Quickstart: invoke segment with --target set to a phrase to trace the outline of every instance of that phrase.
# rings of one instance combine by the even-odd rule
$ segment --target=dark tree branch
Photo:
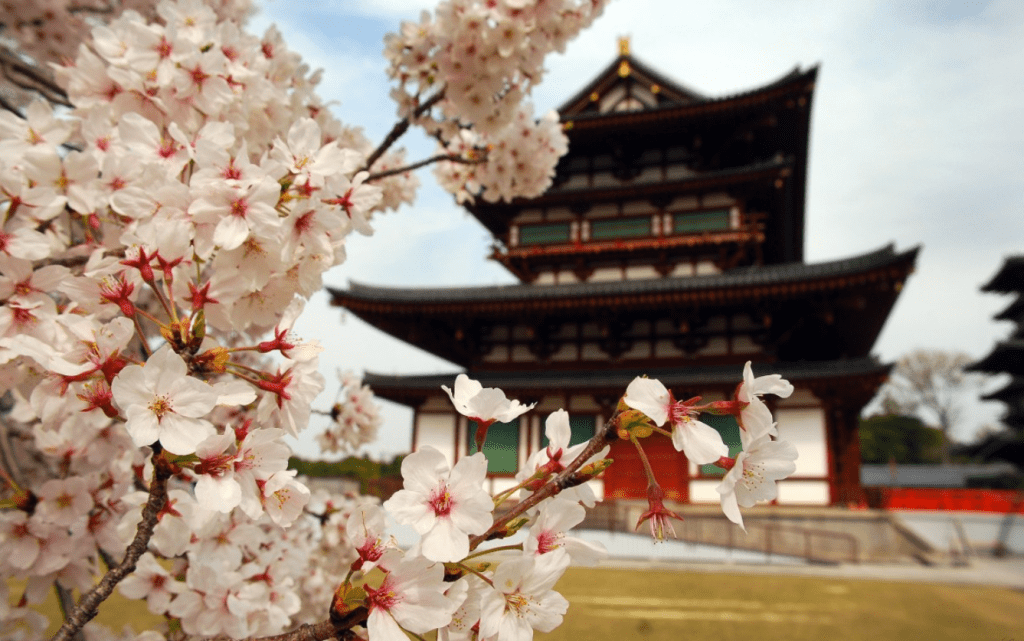
[[[412,121],[413,120],[420,117],[441,100],[444,98],[445,91],[441,90],[428,99],[415,109],[412,115],[398,121],[377,148],[368,156],[362,171],[368,171],[377,160],[407,131]]]
[[[43,69],[22,59],[14,52],[5,47],[0,47],[0,70],[5,78],[19,88],[38,93],[49,102],[69,107],[73,107],[66,93],[52,78],[48,77]]]
[[[586,448],[561,472],[525,500],[520,502],[510,511],[492,524],[491,528],[484,533],[470,538],[470,551],[474,550],[482,543],[501,533],[510,522],[545,499],[558,493],[563,490],[580,484],[582,480],[576,477],[576,472],[591,458],[615,438],[614,426],[615,422],[614,418],[606,423],[603,427],[588,443]]]
[[[477,164],[483,162],[483,159],[468,159],[458,154],[439,154],[415,163],[401,167],[375,173],[368,176],[364,182],[368,182],[414,170],[436,162],[447,161],[463,164]]]
[[[158,520],[158,516],[167,501],[167,483],[173,472],[172,466],[161,456],[154,454],[153,458],[154,472],[149,491],[149,498],[142,511],[142,519],[138,526],[135,538],[129,546],[121,563],[107,572],[95,588],[83,596],[51,641],[72,641],[79,630],[95,616],[101,603],[108,598],[117,584],[134,571],[138,560],[146,550]]]

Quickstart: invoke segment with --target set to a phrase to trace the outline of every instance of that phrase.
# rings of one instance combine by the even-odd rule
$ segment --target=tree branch
[[[352,627],[365,623],[368,617],[368,612],[366,608],[360,607],[343,617],[333,618],[313,624],[305,624],[292,631],[274,636],[257,638],[251,637],[243,641],[326,641],[332,639],[352,639],[356,635],[350,631]]]
[[[415,163],[401,167],[375,173],[368,176],[364,182],[370,182],[378,179],[411,171],[430,164],[441,161],[448,161],[463,164],[477,164],[484,161],[481,159],[468,159],[458,154],[439,154]]]
[[[492,524],[491,528],[484,533],[470,538],[470,551],[474,550],[481,544],[500,532],[513,520],[545,499],[579,483],[574,477],[576,472],[591,458],[613,439],[615,420],[609,420],[595,435],[588,443],[586,448],[561,472],[525,500],[520,502],[510,511]]]
[[[368,171],[372,166],[408,129],[413,119],[420,117],[441,100],[444,98],[445,92],[443,89],[424,102],[414,110],[413,114],[404,118],[396,123],[391,130],[380,144],[368,157],[361,171]]]
[[[40,67],[28,63],[7,48],[0,46],[0,69],[6,79],[19,88],[38,93],[49,102],[73,108],[65,91],[49,77],[45,73]]]
[[[158,516],[167,501],[167,483],[173,472],[171,465],[163,457],[153,454],[154,473],[149,492],[149,498],[142,511],[142,519],[138,526],[135,538],[126,550],[125,557],[118,566],[108,571],[95,588],[83,596],[72,612],[66,617],[66,621],[50,641],[71,641],[77,632],[97,614],[99,605],[109,597],[115,587],[121,580],[134,571],[138,560],[146,550],[158,520]]]

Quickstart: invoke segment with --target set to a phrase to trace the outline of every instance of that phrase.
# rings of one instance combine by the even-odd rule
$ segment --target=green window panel
[[[594,436],[596,429],[596,416],[576,416],[570,415],[569,421],[571,433],[569,446],[571,446],[588,441]],[[549,442],[548,438],[542,431],[541,436],[541,448],[546,448]]]
[[[596,240],[644,237],[651,235],[651,219],[647,217],[634,217],[630,218],[620,218],[591,220],[590,225],[590,238]]]
[[[730,209],[719,209],[697,212],[677,213],[673,215],[673,230],[677,233],[696,233],[708,231],[721,231],[730,229]]]
[[[525,225],[519,226],[519,244],[524,245],[562,243],[566,243],[571,241],[570,223],[567,222],[563,223],[556,223]]]
[[[512,422],[492,424],[488,430],[486,440],[483,451],[488,460],[488,474],[515,474],[518,470],[519,430],[519,419]],[[469,421],[468,426],[468,450],[470,455],[476,452],[475,437],[477,426],[476,421]]]
[[[708,414],[703,414],[699,417],[700,421],[716,429],[722,436],[724,442],[729,448],[729,457],[735,458],[742,448],[740,437],[740,429],[734,417],[730,416],[719,416]],[[722,476],[726,474],[724,470],[712,464],[699,466],[701,474],[707,476]]]

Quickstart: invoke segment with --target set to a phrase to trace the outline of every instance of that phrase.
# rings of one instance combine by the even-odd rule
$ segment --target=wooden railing
[[[682,522],[672,521],[677,540],[731,549],[761,552],[769,556],[775,555],[797,557],[820,563],[858,563],[861,558],[859,542],[853,535],[838,531],[779,524],[770,519],[746,518],[746,533],[722,515],[685,514]],[[589,511],[586,519],[579,527],[583,529],[606,530],[612,532],[633,532],[643,507],[610,500]]]

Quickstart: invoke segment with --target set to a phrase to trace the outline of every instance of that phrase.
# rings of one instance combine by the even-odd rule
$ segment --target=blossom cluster
[[[553,111],[536,120],[532,106],[526,99],[543,76],[543,61],[548,52],[563,51],[566,43],[602,13],[607,0],[498,0],[484,3],[473,0],[444,0],[433,14],[424,11],[419,23],[403,23],[400,33],[388,35],[384,53],[390,63],[389,74],[398,83],[393,92],[401,116],[410,118],[440,140],[440,151],[458,160],[439,163],[435,172],[441,185],[456,195],[460,202],[480,197],[488,201],[508,200],[517,195],[529,197],[541,194],[550,184],[558,158],[565,153],[567,142]],[[423,109],[438,98],[438,110]]]
[[[746,362],[743,373],[743,381],[737,386],[734,399],[701,406],[699,397],[679,402],[659,380],[637,377],[628,387],[622,401],[628,407],[643,413],[658,427],[671,422],[671,437],[675,449],[684,453],[688,460],[699,465],[715,464],[727,470],[722,482],[717,488],[724,514],[733,522],[744,528],[739,506],[751,507],[760,501],[774,500],[777,496],[776,482],[796,472],[797,449],[790,443],[777,439],[778,431],[770,411],[761,398],[766,392],[786,399],[793,393],[793,386],[777,374],[754,377],[750,362]],[[698,420],[701,411],[734,416],[739,426],[742,449],[735,458],[728,457],[729,449],[717,430]],[[658,506],[663,498],[660,488],[655,485],[649,489],[653,511],[644,517],[651,519],[652,530],[671,526]]]
[[[137,12],[151,20],[157,17],[156,0],[19,0],[3,2],[3,28],[0,37],[0,50],[7,60],[0,72],[0,79],[5,97],[20,103],[34,90],[47,87],[50,77],[45,63],[73,58],[83,38],[89,34],[91,28],[101,28],[104,21],[108,21],[129,10]],[[221,19],[242,20],[254,11],[252,0],[217,0],[207,3]],[[9,64],[12,59],[17,59],[22,65],[18,67]]]
[[[401,150],[373,146],[358,129],[336,121],[314,91],[319,80],[273,29],[258,39],[227,18],[246,3],[221,3],[219,12],[198,0],[163,0],[148,15],[127,9],[94,31],[55,73],[71,107],[59,110],[39,100],[20,113],[0,111],[0,389],[12,401],[2,429],[5,462],[20,461],[23,469],[4,472],[0,536],[0,576],[25,578],[28,587],[0,617],[0,633],[7,638],[38,622],[29,609],[52,589],[86,591],[94,584],[101,560],[116,564],[140,531],[144,510],[163,481],[171,487],[137,574],[123,588],[191,634],[240,636],[277,633],[309,613],[295,595],[322,598],[336,587],[339,575],[304,571],[316,549],[345,544],[347,511],[336,500],[309,523],[314,500],[286,465],[290,450],[283,439],[306,428],[314,399],[326,384],[318,369],[319,344],[296,337],[291,328],[309,296],[321,289],[323,272],[344,260],[346,237],[354,231],[370,235],[372,215],[412,201],[416,184]],[[373,437],[380,420],[366,388],[346,378],[336,427],[327,437],[353,448]]]
[[[329,413],[332,423],[317,436],[317,443],[321,451],[327,453],[349,453],[357,451],[359,448],[376,440],[378,430],[382,423],[379,405],[375,402],[372,390],[350,371],[339,375],[340,386],[336,402]]]

